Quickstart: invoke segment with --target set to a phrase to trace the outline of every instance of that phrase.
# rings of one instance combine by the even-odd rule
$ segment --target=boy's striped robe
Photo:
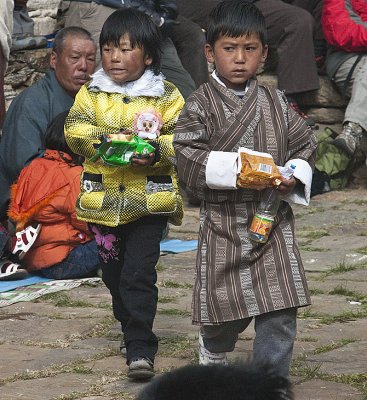
[[[306,184],[306,190],[310,187],[316,142],[314,136],[299,115],[289,108],[279,90],[259,86],[256,80],[248,81],[248,91],[242,99],[213,79],[209,83],[203,85],[189,97],[176,125],[174,140],[179,177],[184,188],[202,200],[200,212],[199,249],[197,255],[197,266],[193,298],[193,324],[212,324],[244,318],[282,309],[309,305],[310,301],[305,275],[294,233],[294,220],[291,208],[287,202],[282,201],[268,242],[264,244],[251,242],[248,237],[248,228],[259,204],[262,192],[247,189],[227,190],[213,190],[206,185],[206,166],[211,151],[236,152],[240,146],[272,154],[276,165],[283,165],[291,159],[297,166],[294,175]],[[301,183],[302,197],[305,192]]]

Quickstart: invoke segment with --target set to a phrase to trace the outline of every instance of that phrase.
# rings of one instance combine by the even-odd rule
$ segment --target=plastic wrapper
[[[114,134],[104,134],[100,144],[95,145],[96,153],[89,161],[95,162],[99,159],[103,160],[104,163],[108,165],[115,166],[129,165],[133,156],[136,157],[143,157],[155,151],[155,148],[147,142],[136,135],[132,133],[118,133]]]
[[[237,186],[239,187],[260,190],[262,190],[268,187],[277,187],[282,181],[282,176],[274,162],[273,157],[269,154],[250,150],[245,148],[239,149],[240,163],[240,170],[237,179]]]

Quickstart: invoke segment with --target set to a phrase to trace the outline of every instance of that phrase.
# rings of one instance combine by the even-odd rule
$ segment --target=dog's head
[[[253,363],[240,363],[242,364],[203,366],[195,365],[191,365],[174,370],[159,377],[152,381],[141,393],[137,400],[292,400],[293,396],[290,383],[288,379],[280,376],[270,367]]]

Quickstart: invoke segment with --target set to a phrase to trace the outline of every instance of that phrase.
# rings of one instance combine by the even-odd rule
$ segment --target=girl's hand
[[[291,178],[287,180],[283,180],[281,184],[277,187],[277,189],[281,195],[287,195],[292,192],[297,182],[295,178],[292,176]]]
[[[146,166],[150,166],[153,162],[155,154],[153,153],[148,154],[143,156],[136,155],[133,155],[131,159],[131,165],[134,166],[141,166],[145,167]]]

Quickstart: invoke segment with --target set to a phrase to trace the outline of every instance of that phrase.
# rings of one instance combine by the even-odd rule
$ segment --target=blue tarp
[[[29,277],[24,279],[11,281],[0,281],[0,293],[13,290],[19,287],[32,285],[33,284],[46,282],[52,280],[46,278],[40,277],[36,275],[32,275]]]
[[[173,239],[171,240],[165,240],[161,241],[160,246],[160,248],[161,252],[174,253],[178,253],[196,250],[198,246],[198,241],[196,240],[181,240]]]

